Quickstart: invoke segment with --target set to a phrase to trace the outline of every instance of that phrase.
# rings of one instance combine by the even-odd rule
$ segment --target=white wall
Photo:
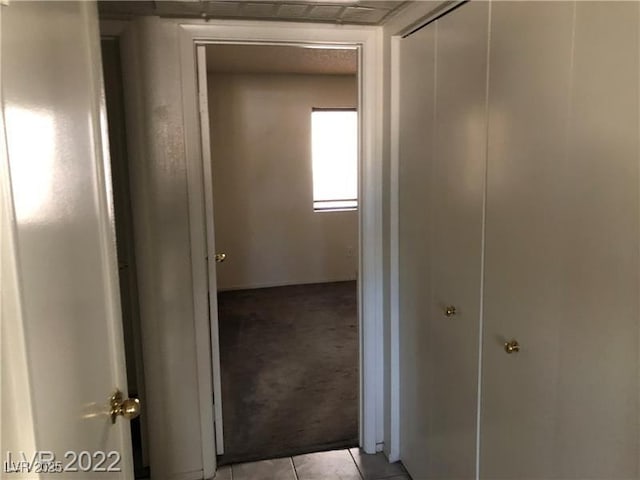
[[[313,107],[357,107],[357,76],[331,75],[208,74],[211,131],[212,167],[216,251],[227,253],[227,260],[217,267],[218,289],[234,289],[351,280],[357,276],[358,219],[356,211],[338,212],[313,212],[311,147],[311,111]]]

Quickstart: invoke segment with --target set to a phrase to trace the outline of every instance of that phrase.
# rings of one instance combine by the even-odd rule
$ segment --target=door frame
[[[378,27],[348,27],[333,25],[285,22],[213,21],[187,21],[179,25],[184,131],[186,148],[194,305],[199,390],[201,410],[203,459],[205,478],[215,470],[215,459],[208,458],[215,449],[212,374],[212,355],[218,355],[210,343],[210,333],[215,340],[217,332],[210,332],[208,295],[217,293],[209,291],[205,210],[205,202],[202,139],[200,128],[196,49],[198,45],[210,43],[291,44],[358,48],[359,54],[358,71],[360,120],[359,219],[359,274],[358,289],[360,345],[360,385],[359,426],[360,446],[369,454],[382,449],[384,430],[383,310],[384,306],[383,203],[382,109],[383,92],[380,72],[382,68],[382,29]]]
[[[343,44],[332,44],[328,45],[316,43],[312,44],[303,43],[215,41],[197,41],[196,46],[196,64],[200,121],[201,131],[202,174],[204,193],[206,240],[207,253],[209,318],[211,345],[219,345],[219,329],[218,306],[216,295],[217,291],[217,267],[214,259],[217,251],[215,245],[215,222],[213,192],[212,153],[210,148],[209,93],[207,83],[207,72],[206,47],[212,45],[276,46],[297,48],[328,48],[349,49],[355,51],[359,59],[362,47]],[[216,449],[218,456],[224,454],[223,444],[221,367],[219,356],[219,351],[212,349],[211,353],[214,405],[214,417],[216,444]],[[357,312],[361,310],[361,281],[357,277]],[[358,90],[356,111],[359,113],[361,109],[360,85],[358,81]],[[358,265],[360,265],[360,254],[362,250],[360,234],[358,234]],[[362,139],[362,133],[359,127],[358,134],[358,141]],[[358,190],[361,182],[358,178]],[[360,76],[357,71],[356,77]]]

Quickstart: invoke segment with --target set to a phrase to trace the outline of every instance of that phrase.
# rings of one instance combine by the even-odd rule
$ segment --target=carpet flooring
[[[221,464],[233,463],[300,454],[324,449],[355,446],[358,440],[358,345],[357,294],[355,281],[222,292],[218,294],[224,437],[225,454],[219,459]]]

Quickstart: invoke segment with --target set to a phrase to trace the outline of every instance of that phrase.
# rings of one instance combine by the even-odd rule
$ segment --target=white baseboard
[[[218,292],[241,290],[245,290],[277,287],[299,285],[306,285],[328,283],[352,281],[356,281],[358,279],[353,277],[351,278],[323,279],[299,281],[274,282],[238,285],[234,285],[222,288],[218,288]]]

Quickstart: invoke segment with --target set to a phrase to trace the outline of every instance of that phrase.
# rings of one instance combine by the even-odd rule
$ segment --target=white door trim
[[[207,85],[206,52],[204,45],[197,45],[196,50],[196,64],[198,80],[198,94],[201,134],[203,188],[204,188],[206,241],[207,252],[206,260],[208,275],[208,283],[207,288],[209,293],[208,308],[210,331],[210,346],[219,346],[218,308],[216,291],[217,287],[215,257],[215,228],[213,202],[210,139],[209,111]],[[216,453],[220,455],[224,453],[222,414],[222,399],[219,348],[212,348],[210,352],[213,384],[215,440]]]
[[[399,209],[399,121],[400,43],[400,37],[394,35],[391,39],[390,68],[390,249],[390,267],[389,296],[390,308],[389,369],[390,373],[389,384],[389,428],[387,454],[390,462],[400,461],[400,369],[399,360],[400,356],[399,325],[400,318],[399,299]]]
[[[384,436],[383,425],[383,220],[382,101],[382,30],[377,27],[347,27],[343,26],[271,22],[213,21],[206,22],[184,22],[179,25],[183,98],[184,131],[186,147],[193,276],[194,303],[196,332],[209,331],[209,319],[207,309],[206,237],[202,155],[196,74],[196,45],[207,42],[312,44],[329,45],[358,46],[360,51],[359,100],[361,115],[360,193],[359,231],[361,248],[359,262],[360,348],[360,445],[367,453],[372,453],[382,446]],[[212,374],[210,346],[201,340],[205,337],[198,334],[197,343],[198,372],[201,400],[203,457],[205,478],[212,476],[212,465],[208,458],[214,450],[213,407],[205,398],[212,399],[211,382]]]

